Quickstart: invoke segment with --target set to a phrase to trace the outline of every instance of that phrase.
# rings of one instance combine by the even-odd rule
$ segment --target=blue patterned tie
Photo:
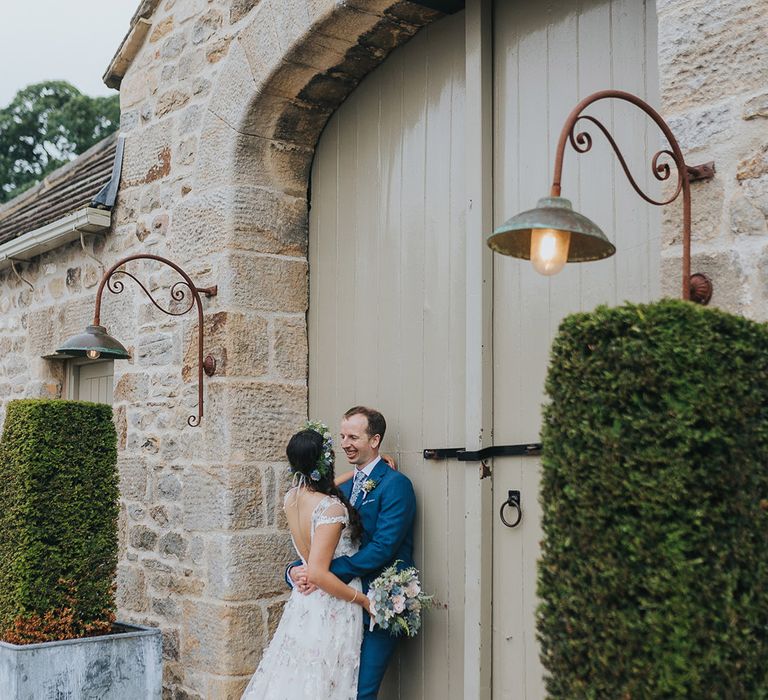
[[[357,505],[356,504],[362,489],[362,485],[365,478],[365,473],[361,470],[357,470],[356,474],[355,474],[353,486],[350,498],[350,502],[353,507]]]

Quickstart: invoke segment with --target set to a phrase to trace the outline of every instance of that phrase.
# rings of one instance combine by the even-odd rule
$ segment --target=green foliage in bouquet
[[[545,410],[543,468],[540,500],[543,510],[543,553],[539,568],[538,627],[549,697],[571,700],[768,699],[768,416],[768,331],[765,326],[733,315],[674,300],[645,305],[629,305],[570,316],[562,324],[553,347],[547,386],[550,402]]]
[[[116,436],[110,405],[56,400],[18,400],[9,402],[0,450],[0,638],[16,643],[36,642],[81,636],[108,631],[115,617],[114,585],[117,557],[118,477],[116,466]]]

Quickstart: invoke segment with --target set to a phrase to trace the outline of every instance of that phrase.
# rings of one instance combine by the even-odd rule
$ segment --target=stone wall
[[[678,138],[688,163],[694,165],[714,159],[717,173],[713,180],[692,184],[692,271],[706,273],[714,284],[713,305],[760,320],[768,320],[768,66],[767,0],[735,0],[711,2],[705,0],[657,0],[660,86],[662,112]],[[681,203],[665,207],[662,271],[663,292],[668,296],[679,295]]]

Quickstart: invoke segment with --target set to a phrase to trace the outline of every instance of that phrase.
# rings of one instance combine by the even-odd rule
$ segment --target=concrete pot
[[[162,692],[162,637],[159,629],[121,623],[116,623],[114,634],[87,638],[25,645],[17,645],[0,642],[0,697],[4,700],[121,700],[133,699],[160,700]]]

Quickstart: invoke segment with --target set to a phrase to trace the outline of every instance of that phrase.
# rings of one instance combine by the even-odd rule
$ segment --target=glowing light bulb
[[[567,231],[552,229],[533,229],[531,236],[531,252],[530,259],[536,271],[543,275],[554,275],[561,271],[567,261],[571,234]]]
[[[99,350],[94,349],[90,349],[86,351],[86,355],[88,359],[95,360],[99,358],[101,354]]]

